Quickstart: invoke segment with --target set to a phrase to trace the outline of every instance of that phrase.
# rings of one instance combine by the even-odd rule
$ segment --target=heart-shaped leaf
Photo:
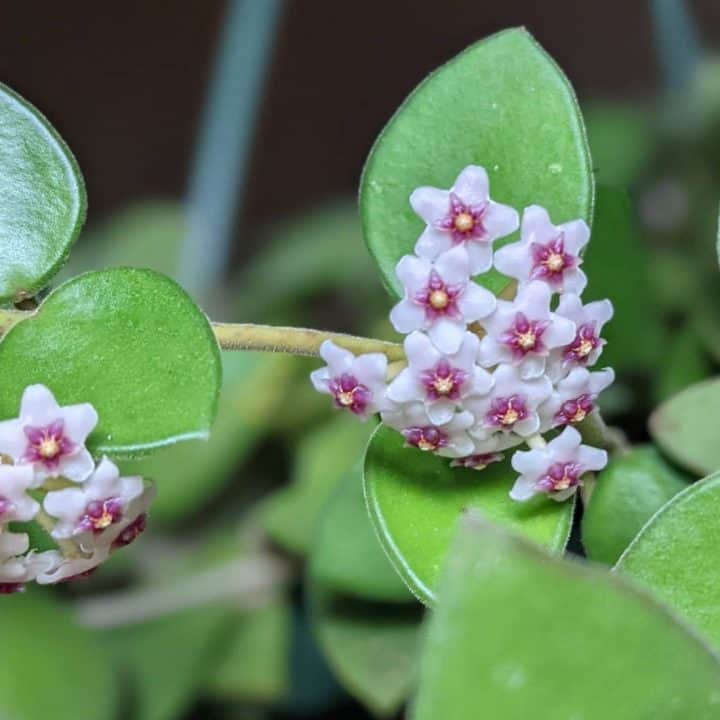
[[[394,716],[409,694],[415,663],[420,623],[419,606],[390,606],[349,600],[332,594],[314,582],[309,589],[311,620],[320,645],[337,678],[349,692],[379,717]]]
[[[676,462],[699,476],[704,476],[720,469],[720,444],[717,437],[717,428],[720,421],[720,377],[689,386],[669,399],[657,408],[650,418],[649,427],[653,438],[667,455]]]
[[[313,545],[311,560],[312,575],[321,584],[334,592],[361,597],[368,600],[390,602],[404,602],[414,599],[388,559],[374,531],[367,512],[362,483],[362,463],[358,462],[354,468],[346,474],[325,506],[318,522]]]
[[[97,410],[100,422],[88,441],[93,452],[118,456],[138,454],[179,440],[206,437],[215,414],[220,381],[220,360],[218,346],[207,318],[181,288],[168,278],[149,270],[115,269],[84,274],[55,289],[32,316],[15,325],[0,343],[0,371],[3,381],[0,397],[0,418],[16,417],[24,388],[33,383],[42,383],[50,388],[61,404],[91,402]]]
[[[613,565],[631,541],[653,514],[679,492],[687,487],[687,482],[671,467],[663,459],[653,446],[635,447],[628,453],[612,459],[606,468],[598,475],[597,482],[583,516],[582,527],[582,539],[584,548],[591,559]]]
[[[720,711],[720,664],[717,657],[663,607],[609,573],[574,561],[554,558],[472,513],[461,524],[443,579],[437,608],[430,620],[420,664],[419,690],[412,715],[413,720],[475,720],[479,718],[528,719],[636,720],[647,717],[656,720],[713,720]]]
[[[485,167],[489,175],[492,198],[521,210],[532,203],[545,206],[556,224],[577,218],[591,219],[593,196],[593,179],[583,123],[573,91],[560,69],[524,29],[514,29],[496,34],[468,48],[421,83],[402,105],[380,135],[368,159],[361,184],[361,210],[365,237],[386,285],[397,295],[401,289],[394,271],[401,256],[411,253],[424,224],[411,210],[408,198],[415,188],[426,185],[449,189],[464,166],[475,164]],[[499,292],[508,281],[494,272],[483,277],[483,284]]]
[[[84,183],[76,162],[66,145],[44,117],[31,105],[8,88],[0,84],[0,229],[0,301],[16,300],[30,296],[43,287],[62,265],[85,220],[86,202]]]
[[[645,585],[711,640],[716,649],[720,649],[720,571],[717,558],[717,549],[720,542],[720,474],[715,474],[691,486],[668,502],[646,525],[618,561],[617,570],[631,576]]]
[[[404,446],[404,438],[397,432],[382,426],[373,435],[366,451],[364,474],[366,496],[371,519],[382,544],[395,567],[413,592],[425,603],[434,603],[437,579],[454,534],[457,520],[467,507],[478,507],[490,518],[505,525],[556,552],[562,551],[566,545],[572,521],[574,505],[573,501],[561,503],[539,496],[525,503],[513,502],[508,494],[517,475],[507,460],[489,466],[481,471],[450,467],[449,460]]]
[[[32,592],[27,594],[3,598],[0,614],[0,668],[0,716],[5,720],[37,720],[41,718],[55,718],[59,720],[94,720],[114,717],[116,708],[114,679],[109,665],[94,635],[76,624],[69,609],[59,604],[46,594]]]

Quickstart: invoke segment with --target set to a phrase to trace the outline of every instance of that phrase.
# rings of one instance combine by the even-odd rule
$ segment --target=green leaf
[[[660,320],[649,291],[648,253],[638,234],[629,197],[625,191],[602,186],[598,187],[592,238],[584,255],[583,268],[588,277],[588,286],[583,295],[583,302],[610,298],[615,310],[613,319],[603,329],[603,337],[608,341],[600,360],[602,364],[624,370],[634,371],[655,368],[662,341]]]
[[[386,285],[397,295],[401,289],[393,269],[403,254],[411,253],[424,224],[410,209],[409,196],[417,186],[450,187],[461,170],[469,164],[479,164],[488,171],[493,199],[520,209],[535,203],[546,207],[556,224],[577,218],[591,219],[593,199],[593,179],[583,123],[572,88],[555,63],[523,28],[501,32],[468,48],[421,83],[402,105],[380,135],[367,162],[361,184],[361,210],[365,237]],[[508,280],[494,271],[481,279],[492,291],[500,291]]]
[[[430,604],[434,602],[437,579],[452,539],[458,518],[467,507],[479,507],[491,518],[557,552],[561,552],[566,544],[571,526],[574,502],[558,503],[541,495],[523,504],[510,499],[508,494],[517,475],[510,466],[509,460],[493,464],[481,471],[450,467],[450,460],[405,447],[402,435],[381,425],[372,437],[366,452],[364,473],[365,489],[370,515],[379,538],[395,567],[413,592],[424,602]]]
[[[83,180],[76,162],[66,145],[44,117],[31,105],[4,85],[0,85],[0,232],[0,301],[17,300],[30,296],[46,285],[65,260],[85,221],[86,198]]]
[[[701,337],[699,328],[692,324],[688,324],[683,328],[672,333],[664,359],[658,368],[654,395],[657,403],[663,401],[691,384],[701,381],[711,374],[711,365],[706,354],[706,343]]]
[[[132,716],[137,720],[172,720],[182,716],[194,700],[206,676],[208,665],[227,640],[226,630],[229,626],[229,610],[221,607],[204,607],[162,617],[145,623],[96,632],[96,641],[99,647],[103,648],[114,664],[116,673],[129,677],[132,692],[130,704],[136,709]],[[88,718],[112,717],[111,713],[102,716],[91,708]]]
[[[48,296],[34,315],[15,325],[0,343],[0,368],[3,378],[3,391],[0,397],[0,418],[16,416],[23,390],[32,383],[44,383],[54,392],[60,404],[91,402],[98,411],[100,422],[88,441],[93,452],[114,455],[131,455],[184,439],[206,437],[215,414],[220,381],[220,355],[209,321],[180,287],[164,276],[145,270],[117,269],[85,274],[64,284]]]
[[[717,434],[717,428],[720,421],[720,377],[690,386],[672,397],[657,408],[650,417],[649,426],[652,437],[666,454],[673,460],[697,475],[702,476],[709,474],[720,468],[720,445]]]
[[[34,592],[2,598],[0,614],[0,668],[0,717],[9,720],[37,720],[41,718],[54,718],[58,720],[95,720],[114,717],[116,694],[111,670],[92,634],[76,625],[68,608],[52,599],[48,593]]]
[[[294,380],[294,358],[278,354],[241,352],[222,352],[223,380],[217,414],[209,440],[195,440],[170,446],[142,459],[123,463],[123,470],[129,474],[139,474],[162,482],[167,479],[153,504],[153,521],[175,522],[203,509],[232,477],[232,472],[253,449],[267,425],[288,394],[289,386]]]
[[[582,541],[587,554],[591,559],[613,565],[631,541],[653,514],[679,492],[687,487],[687,483],[680,474],[668,465],[654,447],[649,445],[634,448],[627,453],[611,459],[607,467],[597,476],[597,482],[583,516],[582,527]]]
[[[473,512],[463,520],[444,576],[437,610],[431,617],[421,658],[419,685],[412,720],[475,720],[480,717],[524,720],[535,717],[592,720],[636,720],[647,717],[656,720],[710,720],[720,713],[720,665],[718,658],[664,608],[608,572],[573,561],[552,558],[521,539],[506,534]]]
[[[660,510],[641,531],[618,561],[617,570],[645,585],[695,627],[720,650],[720,571],[717,560],[717,548],[720,541],[720,475],[716,474],[698,482],[677,495]]]
[[[274,541],[293,552],[304,554],[309,551],[317,523],[324,505],[334,489],[342,478],[362,456],[363,449],[373,428],[373,423],[361,423],[354,417],[345,414],[337,416],[305,437],[296,457],[291,486],[278,491],[266,501],[263,513],[263,525]]]
[[[290,620],[289,607],[284,601],[270,603],[253,611],[238,614],[227,631],[227,645],[219,655],[216,666],[212,668],[204,690],[221,701],[238,700],[261,703],[266,703],[277,700],[285,694],[289,686],[289,662]]]
[[[417,607],[389,606],[348,600],[332,594],[315,582],[309,589],[311,621],[319,643],[335,675],[347,690],[378,717],[390,717],[397,712],[408,696],[412,680],[418,643],[419,615]]]
[[[313,545],[311,564],[313,577],[324,586],[337,593],[351,595],[374,601],[403,602],[414,599],[392,565],[379,542],[369,518],[363,493],[362,463],[358,463],[343,479],[325,506],[318,523]]]

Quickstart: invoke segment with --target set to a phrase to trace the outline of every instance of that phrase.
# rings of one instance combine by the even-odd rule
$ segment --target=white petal
[[[581,437],[578,431],[571,426],[567,426],[561,433],[548,444],[548,448],[552,455],[559,460],[567,460],[574,457],[575,453],[581,442]]]
[[[546,330],[542,337],[542,341],[549,349],[557,347],[562,347],[569,344],[574,340],[577,329],[575,323],[560,315],[556,314],[552,314],[552,323]]]
[[[517,211],[512,207],[495,202],[491,202],[483,217],[483,222],[487,230],[493,238],[501,238],[512,233],[518,229],[519,223],[519,216]]]
[[[543,374],[545,367],[545,357],[534,355],[527,355],[518,365],[520,376],[523,380],[527,380],[537,378]]]
[[[435,260],[438,256],[452,247],[452,241],[450,233],[442,231],[428,225],[419,237],[414,248],[415,252],[419,257],[430,260]]]
[[[13,419],[0,422],[0,453],[8,455],[13,458],[16,462],[22,457],[27,447],[27,439],[23,430],[23,423],[17,419]]]
[[[496,297],[490,292],[470,280],[458,301],[458,307],[468,323],[487,317],[495,310],[496,304]]]
[[[513,429],[515,433],[523,437],[530,437],[538,432],[540,425],[539,416],[534,412],[529,414],[526,418],[515,423]]]
[[[73,526],[80,517],[84,514],[87,504],[88,499],[83,491],[79,488],[66,488],[61,490],[48,492],[43,502],[44,507],[47,513],[53,517],[59,519],[61,523]]]
[[[320,347],[320,356],[324,359],[328,366],[330,375],[334,377],[346,372],[350,371],[354,357],[352,353],[329,340],[325,340]]]
[[[465,330],[465,326],[442,317],[435,321],[428,330],[428,335],[438,349],[444,353],[450,354],[454,353],[459,349]]]
[[[572,268],[563,272],[563,281],[562,279],[563,292],[573,293],[579,295],[585,288],[587,284],[587,278],[584,272],[578,268]]]
[[[449,191],[432,187],[424,186],[414,190],[410,196],[409,201],[411,206],[416,214],[424,220],[427,224],[431,224],[445,217],[450,210],[450,206]]]
[[[608,457],[606,451],[586,445],[581,445],[577,452],[578,461],[586,470],[595,471],[601,470],[606,466]]]
[[[435,262],[434,266],[436,270],[447,284],[452,285],[468,283],[469,277],[469,259],[467,251],[463,245],[458,245],[439,256]]]
[[[352,364],[352,372],[360,382],[369,385],[384,384],[387,373],[387,357],[381,353],[367,353],[356,357]]]
[[[487,174],[484,168],[480,166],[469,165],[462,170],[458,176],[453,186],[453,190],[461,199],[464,203],[474,205],[480,204],[486,201],[488,197],[489,186],[489,182]]]
[[[465,245],[469,260],[468,269],[470,275],[477,275],[486,272],[492,267],[493,253],[490,243],[484,242],[469,242]]]
[[[395,305],[392,309],[389,316],[390,322],[398,333],[406,334],[423,327],[425,322],[425,313],[423,308],[409,300],[405,298]]]
[[[431,268],[431,263],[424,259],[419,258],[413,255],[406,255],[401,258],[396,267],[396,274],[406,289],[412,294],[423,287],[427,281]]]
[[[559,228],[564,236],[565,251],[573,255],[578,256],[583,247],[587,244],[590,238],[590,230],[587,224],[582,220],[576,220],[562,224]]]
[[[24,420],[26,424],[47,424],[59,418],[59,406],[50,390],[46,387],[40,384],[27,386],[22,397],[20,409],[20,417]]]
[[[443,425],[451,421],[454,413],[455,404],[448,400],[439,400],[426,405],[427,409],[429,420],[435,425]]]
[[[504,344],[498,343],[491,335],[487,335],[481,340],[477,355],[478,361],[481,366],[490,368],[495,366],[502,362],[508,362],[511,358],[511,354],[508,348]]]
[[[551,238],[557,234],[558,230],[551,222],[548,214],[544,207],[533,205],[526,208],[523,213],[521,229],[521,235],[523,239],[527,239],[532,242],[539,242]]]
[[[424,399],[424,395],[420,386],[415,377],[414,373],[408,368],[406,368],[398,374],[398,376],[388,385],[387,394],[392,401],[400,403],[409,402],[414,400],[419,401]]]
[[[527,501],[537,493],[533,482],[528,480],[523,476],[518,477],[518,478],[510,491],[509,495],[513,500],[521,502]]]
[[[72,481],[78,483],[82,482],[88,478],[94,470],[95,466],[92,456],[85,448],[73,454],[65,457],[60,462],[58,468],[53,474],[57,476],[63,476]]]
[[[440,359],[441,355],[433,345],[426,334],[421,332],[413,332],[404,340],[404,348],[409,364],[412,368],[425,369],[432,367]]]
[[[312,384],[317,391],[323,393],[330,393],[328,385],[329,381],[329,374],[327,366],[311,372],[310,377]]]
[[[65,424],[65,432],[72,441],[78,444],[84,444],[87,437],[97,425],[98,417],[96,410],[91,404],[86,403],[61,407],[61,415]]]
[[[497,250],[494,257],[494,265],[497,270],[507,276],[523,281],[527,281],[529,277],[532,264],[528,242],[520,241],[521,242],[512,243]]]

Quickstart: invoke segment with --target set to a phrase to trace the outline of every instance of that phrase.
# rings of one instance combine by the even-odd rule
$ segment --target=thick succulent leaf
[[[320,645],[336,677],[349,692],[379,717],[392,717],[407,699],[412,681],[417,651],[420,614],[417,607],[386,605],[353,601],[333,594],[314,582],[309,589],[312,624]]]
[[[354,417],[343,414],[335,417],[305,437],[298,449],[295,461],[292,485],[278,491],[267,500],[263,509],[263,525],[274,541],[293,552],[304,554],[308,552],[324,505],[341,479],[361,457],[373,426],[372,422],[362,423]]]
[[[424,225],[411,209],[408,200],[414,188],[427,185],[448,189],[464,166],[472,164],[484,166],[489,174],[492,198],[521,210],[531,204],[544,205],[558,224],[576,218],[591,219],[593,196],[593,179],[583,123],[573,90],[559,68],[524,28],[504,31],[475,44],[432,74],[409,96],[379,136],[367,162],[361,184],[361,212],[366,240],[388,288],[398,295],[400,288],[394,269],[401,256],[411,253]],[[508,281],[497,273],[490,273],[480,280],[492,290],[500,291]]]
[[[657,720],[711,720],[720,714],[720,663],[717,657],[664,607],[611,574],[576,561],[554,558],[471,512],[462,522],[443,578],[437,610],[430,619],[420,664],[419,689],[414,705],[413,720],[475,720],[482,717],[521,720],[534,717],[592,720],[653,718]]]
[[[369,519],[363,492],[362,464],[360,461],[342,480],[324,508],[318,523],[311,556],[312,576],[325,587],[337,593],[360,597],[371,601],[406,602],[414,598],[390,562],[381,545]]]
[[[86,202],[84,183],[76,162],[70,151],[49,123],[35,108],[4,85],[0,85],[0,231],[0,301],[16,300],[30,296],[46,285],[63,263],[80,231],[85,218]]]
[[[3,598],[0,614],[0,668],[0,717],[9,720],[37,720],[41,718],[54,718],[58,720],[94,720],[114,717],[116,706],[116,690],[110,666],[92,634],[74,622],[70,609],[52,599],[51,595],[39,591]]]
[[[591,559],[613,565],[631,541],[653,514],[678,493],[687,487],[687,481],[666,462],[653,446],[634,447],[628,453],[611,459],[607,467],[598,475],[596,484],[583,516],[582,527],[582,542],[587,554]]]
[[[691,486],[668,502],[645,526],[618,561],[617,570],[632,577],[645,585],[698,629],[720,652],[720,572],[717,559],[717,549],[720,542],[720,475],[715,474]]]
[[[717,430],[720,419],[720,377],[689,386],[673,396],[658,407],[650,417],[649,426],[652,437],[665,453],[676,462],[699,476],[703,476],[720,469],[720,442],[718,442]]]
[[[64,284],[49,295],[33,315],[15,325],[0,342],[0,368],[3,378],[3,391],[0,395],[0,418],[16,417],[23,391],[29,384],[43,383],[53,391],[61,404],[91,402],[101,418],[88,443],[93,451],[117,456],[141,453],[180,440],[207,437],[216,409],[220,380],[220,360],[218,347],[207,318],[180,287],[164,276],[145,270],[116,269],[87,273]]]
[[[366,452],[364,474],[365,490],[371,519],[381,542],[392,562],[411,590],[425,603],[434,602],[437,579],[454,534],[458,518],[467,507],[478,507],[492,519],[501,523],[556,552],[561,552],[566,544],[572,521],[574,501],[559,503],[540,495],[523,504],[511,500],[508,494],[517,475],[510,466],[509,460],[494,464],[481,471],[450,467],[449,460],[406,447],[402,435],[381,425],[372,437]]]

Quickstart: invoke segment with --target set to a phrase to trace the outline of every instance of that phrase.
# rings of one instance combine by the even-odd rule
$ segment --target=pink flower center
[[[562,234],[545,244],[539,243],[531,243],[531,250],[533,264],[531,279],[542,279],[556,286],[561,284],[564,271],[576,267],[580,262],[579,258],[564,252],[564,238]]]
[[[434,451],[447,445],[449,437],[434,425],[419,427],[410,427],[401,431],[408,445],[415,447],[423,451]]]
[[[23,592],[25,588],[25,583],[14,583],[8,582],[6,583],[0,583],[0,595],[12,594],[16,593]]]
[[[463,202],[455,193],[450,193],[449,213],[435,224],[436,229],[451,233],[453,243],[458,244],[469,241],[487,241],[488,234],[482,220],[488,203],[477,205],[469,205]]]
[[[102,501],[98,500],[91,501],[87,506],[85,513],[78,522],[77,526],[80,531],[98,534],[102,532],[122,518],[123,502],[118,498],[113,497]]]
[[[563,354],[567,361],[574,361],[580,363],[586,363],[590,354],[597,348],[601,346],[604,341],[597,336],[594,325],[588,323],[580,326],[574,340],[570,345],[566,347]]]
[[[333,396],[336,407],[342,409],[346,409],[357,415],[361,415],[365,413],[372,397],[372,393],[366,386],[362,384],[351,373],[344,373],[338,377],[332,379],[329,384],[329,389]]]
[[[457,305],[457,299],[464,289],[464,285],[451,286],[446,284],[437,271],[433,269],[430,274],[428,283],[424,288],[417,292],[413,299],[415,303],[424,307],[426,318],[431,321],[443,316],[458,317],[460,313]]]
[[[451,467],[462,467],[475,470],[482,470],[490,464],[497,462],[502,461],[505,456],[501,453],[488,453],[484,454],[476,454],[462,458],[454,459],[451,463]]]
[[[26,462],[43,464],[47,468],[53,470],[57,468],[62,457],[70,455],[77,450],[77,445],[64,434],[64,421],[60,419],[44,427],[26,426],[23,429],[28,441],[22,460]]]
[[[6,515],[11,512],[14,508],[13,502],[4,496],[0,495],[0,519]]]
[[[545,475],[536,482],[536,487],[545,492],[557,492],[576,486],[583,471],[582,466],[576,463],[555,463],[549,467]]]
[[[528,353],[542,354],[546,349],[542,341],[542,337],[549,325],[548,321],[530,320],[521,312],[517,312],[513,323],[501,337],[502,342],[510,348],[515,360],[522,360]]]
[[[576,398],[566,401],[561,407],[555,416],[554,420],[557,425],[573,424],[581,422],[593,411],[594,407],[593,396],[588,394],[584,394]]]
[[[434,368],[422,372],[421,378],[426,394],[429,399],[435,399],[444,398],[455,400],[459,398],[462,387],[468,379],[468,375],[465,371],[451,367],[447,360],[442,359]]]
[[[140,515],[129,525],[122,531],[112,544],[113,549],[126,546],[130,544],[145,530],[147,522],[147,515],[144,513]]]
[[[527,418],[528,412],[524,397],[517,395],[512,396],[496,398],[492,403],[489,411],[486,416],[486,425],[504,430],[511,430],[517,422]]]

